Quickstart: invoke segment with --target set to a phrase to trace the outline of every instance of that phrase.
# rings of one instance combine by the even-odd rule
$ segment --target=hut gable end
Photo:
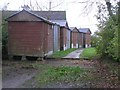
[[[41,21],[43,20],[39,18],[34,15],[33,15],[30,13],[24,10],[23,10],[19,12],[15,14],[14,14],[7,19],[9,21]]]
[[[79,32],[83,33],[87,33],[91,34],[91,32],[89,28],[79,28]]]
[[[79,30],[75,27],[70,27],[70,30],[73,32],[77,32],[78,34]]]

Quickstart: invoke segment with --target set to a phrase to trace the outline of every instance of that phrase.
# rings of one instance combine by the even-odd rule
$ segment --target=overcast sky
[[[86,0],[31,0],[31,4],[34,6],[36,6],[36,1],[37,1],[41,9],[42,7],[42,10],[48,10],[49,8],[49,1],[53,2],[51,4],[52,10],[66,10],[66,12],[68,24],[71,27],[76,27],[80,28],[78,27],[85,28],[90,28],[93,34],[97,29],[96,25],[97,23],[97,21],[95,15],[96,13],[97,15],[97,10],[96,12],[97,8],[96,9],[95,5],[89,10],[91,11],[88,15],[84,15],[83,12],[83,8],[85,4],[84,3],[80,4],[82,3],[78,3]],[[26,4],[30,5],[30,0],[0,0],[0,9],[5,5],[8,3],[9,3],[8,6],[8,8],[6,9],[11,10],[23,10],[19,7],[22,7],[20,6]],[[96,1],[94,0],[89,0],[92,1]],[[36,8],[34,7],[34,9],[38,9]]]

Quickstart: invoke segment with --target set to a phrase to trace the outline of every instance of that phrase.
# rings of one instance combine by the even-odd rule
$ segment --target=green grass
[[[61,58],[67,55],[73,51],[78,49],[74,48],[71,48],[69,49],[68,49],[64,51],[58,51],[52,54],[50,57],[57,58]]]
[[[43,85],[51,83],[57,82],[61,81],[60,82],[64,81],[62,82],[70,82],[81,81],[79,80],[84,79],[80,77],[85,76],[84,73],[85,71],[86,70],[77,66],[75,67],[65,66],[61,66],[59,67],[53,67],[49,68],[42,73],[40,73],[37,77],[37,79],[39,83],[39,85]]]
[[[96,49],[94,48],[85,48],[81,55],[80,54],[80,58],[82,58],[93,59],[93,58],[98,56],[97,53]]]

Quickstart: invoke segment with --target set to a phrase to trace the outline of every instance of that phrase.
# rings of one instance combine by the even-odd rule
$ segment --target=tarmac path
[[[84,49],[79,49],[77,50],[76,50],[68,54],[67,56],[63,57],[64,58],[81,58],[79,57],[82,52]]]

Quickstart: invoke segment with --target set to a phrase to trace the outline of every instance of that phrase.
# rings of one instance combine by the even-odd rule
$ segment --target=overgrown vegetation
[[[100,56],[106,56],[113,57],[113,59],[117,60],[118,59],[119,61],[118,48],[118,32],[117,34],[118,30],[118,26],[114,24],[116,22],[114,22],[110,19],[109,18],[107,22],[106,20],[106,24],[103,29],[102,27],[101,30],[98,34],[101,39],[99,39],[99,45],[97,47],[98,52],[102,55]]]
[[[68,49],[64,51],[58,51],[52,54],[50,57],[57,58],[61,58],[65,56],[75,50],[78,50],[75,48],[72,48]]]
[[[96,48],[88,48],[84,49],[84,50],[80,56],[80,58],[83,58],[92,59],[98,56],[97,53]]]
[[[6,58],[8,54],[8,37],[7,26],[7,22],[6,22],[4,17],[3,16],[2,25],[2,58]]]
[[[101,56],[102,57],[110,57],[115,60],[120,61],[120,54],[119,50],[120,46],[119,47],[120,43],[119,41],[120,37],[119,32],[120,21],[118,20],[120,17],[118,10],[119,8],[120,10],[120,4],[118,8],[118,5],[115,5],[108,9],[112,10],[108,12],[112,13],[114,14],[110,14],[108,17],[108,13],[105,12],[107,11],[105,7],[105,6],[101,4],[98,8],[99,10],[99,14],[98,12],[97,18],[99,22],[98,26],[99,30],[95,32],[95,33],[92,37],[92,41],[93,39],[92,43],[94,47],[95,45],[97,49],[97,51]],[[105,13],[106,13],[106,14],[102,14]],[[107,14],[107,16],[105,15]]]

